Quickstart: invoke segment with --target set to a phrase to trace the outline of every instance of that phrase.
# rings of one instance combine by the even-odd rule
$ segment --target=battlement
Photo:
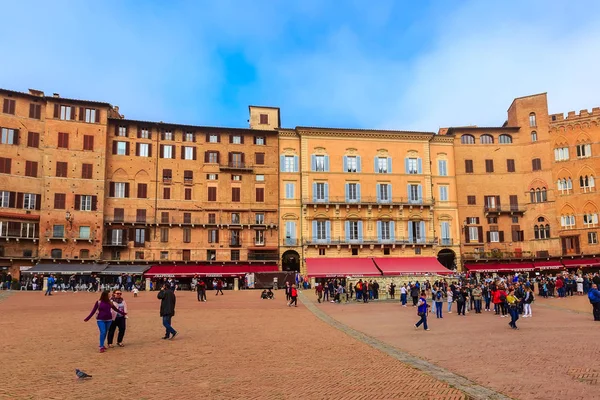
[[[582,110],[578,113],[574,111],[568,111],[566,118],[563,113],[553,114],[549,116],[551,122],[572,121],[576,119],[593,117],[600,116],[600,107],[594,107],[591,112],[586,109]]]

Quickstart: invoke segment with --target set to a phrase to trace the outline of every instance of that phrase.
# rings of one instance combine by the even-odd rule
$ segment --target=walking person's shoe
[[[115,347],[111,344],[107,344],[109,345],[106,347],[110,348],[114,348]]]
[[[178,332],[175,332],[175,334],[174,332],[170,338],[171,340],[175,338],[178,334]]]
[[[117,343],[117,346],[122,347],[124,347],[124,344],[122,343]]]
[[[106,351],[106,347],[102,346],[99,348],[99,352],[102,353],[104,353]]]
[[[165,336],[160,339],[166,340],[170,338],[169,336],[165,335]]]

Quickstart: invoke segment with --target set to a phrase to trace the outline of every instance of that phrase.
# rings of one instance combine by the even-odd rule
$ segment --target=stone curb
[[[372,347],[404,363],[454,387],[465,393],[469,399],[480,400],[511,400],[511,398],[492,390],[479,385],[461,376],[433,364],[429,362],[413,356],[383,342],[351,328],[331,317],[321,310],[304,294],[300,291],[299,296],[300,300],[316,317],[353,338],[367,344]]]

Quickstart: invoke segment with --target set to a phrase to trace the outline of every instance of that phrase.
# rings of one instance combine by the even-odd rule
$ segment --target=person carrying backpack
[[[443,298],[443,294],[442,289],[438,287],[436,289],[434,297],[435,297],[436,317],[437,318],[443,318],[442,314]]]

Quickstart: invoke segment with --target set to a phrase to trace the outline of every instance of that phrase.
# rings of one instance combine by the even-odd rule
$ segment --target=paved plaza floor
[[[509,318],[496,317],[493,311],[480,314],[470,313],[465,316],[457,316],[455,306],[450,314],[446,313],[446,302],[444,308],[443,319],[437,319],[431,313],[428,320],[430,331],[416,330],[413,325],[418,319],[415,308],[411,306],[404,308],[397,302],[384,301],[365,304],[360,303],[338,304],[327,303],[317,305],[320,309],[339,322],[381,341],[469,379],[474,382],[517,399],[600,399],[600,322],[594,322],[587,296],[563,299],[535,299],[532,318],[520,318],[517,324],[520,329],[515,332],[508,327]],[[310,297],[314,302],[314,296],[311,292]]]
[[[83,322],[99,295],[89,293],[59,293],[46,298],[40,293],[15,293],[8,296],[0,295],[0,337],[1,349],[0,398],[31,399],[153,399],[157,398],[186,399],[208,398],[217,399],[466,399],[462,392],[371,347],[322,322],[302,304],[295,308],[287,308],[278,291],[276,300],[259,300],[260,291],[226,292],[224,296],[209,294],[207,303],[199,303],[192,292],[177,292],[177,307],[173,325],[181,334],[172,341],[160,340],[163,335],[156,292],[142,292],[138,298],[125,294],[130,314],[124,348],[110,349],[101,355],[98,351],[98,330],[94,320]],[[89,381],[77,381],[74,371],[76,367],[94,376]]]

